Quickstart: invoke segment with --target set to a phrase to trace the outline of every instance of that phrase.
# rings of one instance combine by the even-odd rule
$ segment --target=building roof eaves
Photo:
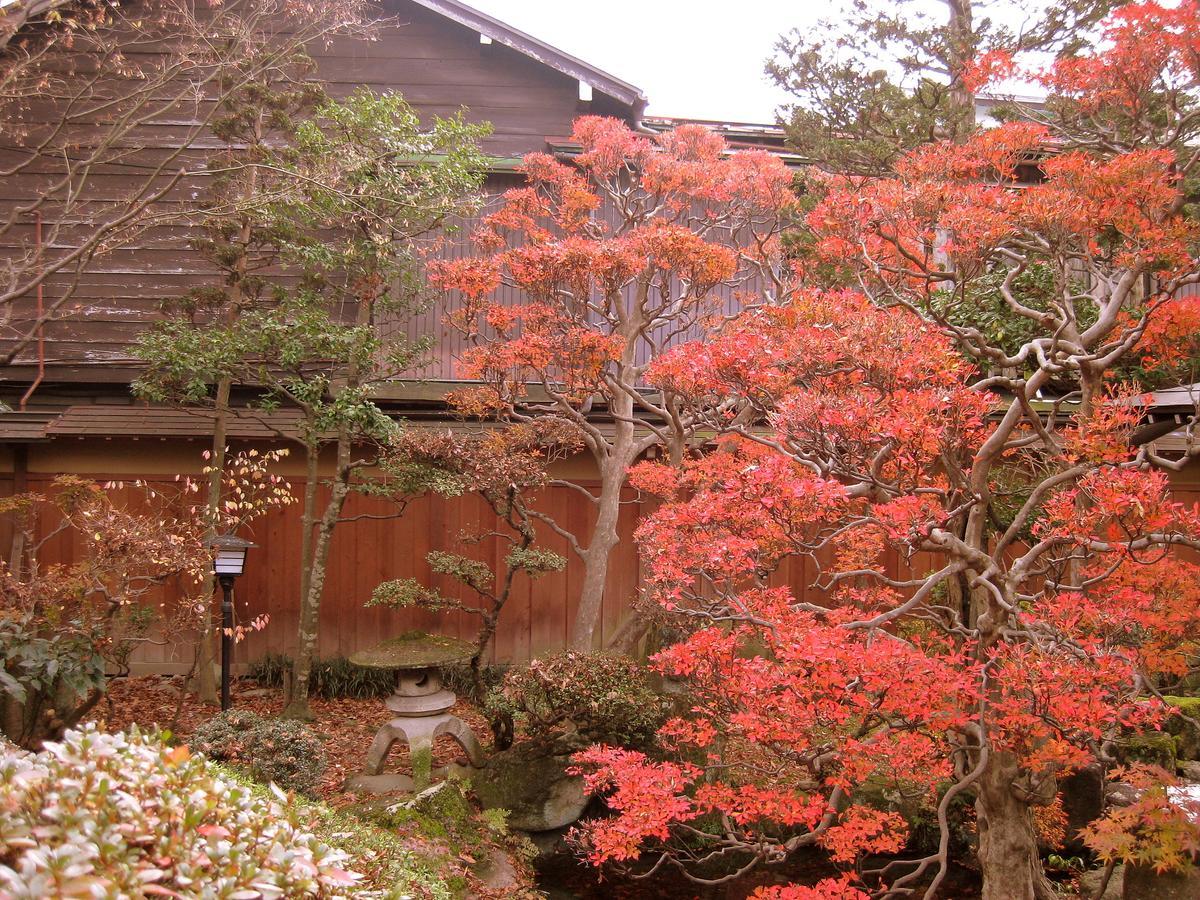
[[[484,13],[456,0],[412,0],[417,4],[475,31],[552,68],[589,85],[594,89],[632,107],[636,118],[640,118],[648,100],[644,92],[635,86]]]

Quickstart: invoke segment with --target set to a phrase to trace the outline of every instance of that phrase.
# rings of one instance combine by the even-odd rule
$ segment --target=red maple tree
[[[1200,512],[1171,499],[1168,474],[1200,454],[1198,447],[1168,460],[1138,438],[1146,397],[1121,380],[1134,359],[1174,360],[1173,325],[1191,316],[1184,288],[1199,281],[1198,234],[1182,190],[1197,168],[1200,9],[1187,2],[1172,11],[1148,3],[1122,8],[1112,18],[1102,48],[1035,73],[1052,93],[1038,122],[1023,120],[909,153],[887,179],[828,178],[808,219],[813,247],[773,301],[746,312],[712,339],[675,348],[654,365],[649,378],[722,436],[715,451],[677,467],[643,462],[632,481],[666,500],[639,530],[651,595],[686,637],[656,657],[656,667],[687,685],[689,708],[661,730],[661,758],[599,746],[578,757],[592,788],[607,791],[614,817],[586,824],[579,838],[595,864],[649,856],[656,868],[674,864],[700,880],[725,881],[807,846],[821,846],[847,874],[814,886],[764,890],[761,897],[835,898],[938,891],[948,869],[953,819],[972,804],[987,900],[1053,897],[1038,854],[1038,823],[1056,804],[1059,779],[1099,759],[1111,760],[1135,730],[1159,727],[1166,713],[1158,696],[1200,665],[1200,570],[1172,554],[1175,546],[1200,546]],[[870,866],[867,856],[898,854],[909,840],[906,820],[877,799],[891,792],[927,806],[938,832],[937,848]],[[810,560],[816,589],[800,597],[774,573],[797,555]],[[1033,163],[1040,174],[1017,187],[1018,168]]]
[[[574,428],[597,466],[599,489],[563,480],[586,498],[592,511],[586,532],[578,534],[542,516],[580,558],[585,571],[570,643],[577,649],[592,649],[601,610],[609,557],[618,540],[618,522],[627,469],[652,447],[662,446],[678,460],[695,426],[669,389],[651,390],[644,379],[650,361],[675,344],[710,331],[734,293],[775,294],[778,238],[794,209],[790,173],[778,159],[763,151],[730,152],[723,139],[701,127],[685,125],[651,139],[614,119],[586,116],[576,121],[572,137],[580,153],[566,161],[539,152],[524,157],[525,185],[507,192],[475,233],[476,254],[434,266],[435,282],[462,295],[449,321],[464,333],[470,346],[461,359],[461,375],[482,384],[454,396],[461,410],[522,422],[550,418]]]

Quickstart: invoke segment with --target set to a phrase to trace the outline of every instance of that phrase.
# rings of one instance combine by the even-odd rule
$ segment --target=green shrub
[[[442,676],[444,685],[459,696],[481,703],[486,701],[486,697],[475,697],[475,684],[470,666],[466,664],[448,666],[442,669]],[[502,684],[508,666],[485,665],[481,667],[480,675],[485,687],[489,691],[496,689]]]
[[[243,768],[254,778],[264,783],[274,783],[286,790],[310,793],[315,789],[325,768],[325,754],[321,740],[308,728],[295,720],[263,719],[252,712],[241,710],[228,710],[196,728],[189,743],[191,749],[204,754],[207,758]]]
[[[314,660],[309,681],[310,695],[327,699],[366,699],[386,697],[393,692],[395,685],[395,675],[390,671],[354,665],[345,657],[335,657],[327,660]],[[262,687],[281,688],[292,669],[292,661],[289,656],[281,654],[269,654],[249,665],[248,675]]]
[[[58,897],[141,897],[152,891],[169,896],[350,897],[361,877],[351,872],[349,855],[322,842],[303,825],[303,811],[282,795],[261,796],[221,774],[202,758],[137,733],[105,735],[90,724],[84,729],[67,731],[63,740],[34,755],[7,744],[0,748],[0,895],[17,898]]]
[[[666,715],[666,702],[651,687],[646,669],[628,657],[612,654],[563,651],[532,662],[526,667],[513,668],[506,675],[500,689],[489,697],[488,706],[493,713],[508,713],[521,720],[534,737],[551,737],[573,729],[587,740],[637,747],[650,743]]]

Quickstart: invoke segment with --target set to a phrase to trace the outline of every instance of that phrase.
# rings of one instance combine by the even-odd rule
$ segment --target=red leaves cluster
[[[906,310],[880,308],[853,294],[797,291],[788,304],[744,314],[716,339],[679,348],[654,365],[653,378],[700,406],[735,396],[760,424],[747,427],[715,414],[730,435],[712,452],[675,467],[644,462],[631,473],[631,483],[667,499],[638,529],[651,596],[690,633],[654,658],[660,671],[687,684],[690,709],[661,729],[663,750],[705,771],[600,749],[583,756],[595,786],[616,789],[616,817],[588,825],[581,835],[593,862],[631,859],[639,846],[671,850],[675,826],[717,817],[731,844],[776,847],[781,854],[803,842],[823,846],[833,859],[847,864],[863,853],[896,853],[906,839],[902,819],[863,800],[871,785],[887,784],[933,808],[949,784],[965,776],[963,750],[985,733],[989,752],[1011,754],[1034,781],[1085,766],[1101,742],[1131,727],[1159,727],[1164,710],[1138,697],[1139,678],[1181,675],[1200,658],[1200,621],[1193,572],[1161,549],[1173,536],[1200,535],[1198,513],[1171,499],[1165,476],[1125,465],[1143,397],[1118,389],[1063,431],[1062,464],[1080,468],[1047,496],[1033,539],[1062,549],[1033,576],[1008,556],[958,556],[942,542],[961,483],[994,430],[998,398],[968,386],[972,374],[946,337]],[[935,574],[905,583],[881,561],[888,550],[910,561],[917,552],[934,554],[921,572],[947,563],[1006,570],[1028,596],[1007,637],[966,630]],[[826,601],[804,604],[772,578],[783,559],[807,554],[823,566]],[[1081,588],[1056,589],[1072,556],[1086,561]]]
[[[929,270],[983,271],[990,261],[1004,261],[1007,253],[1024,253],[1027,247],[1052,248],[1083,255],[1111,255],[1113,265],[1176,270],[1189,264],[1196,237],[1195,226],[1177,215],[1178,185],[1172,173],[1173,154],[1165,150],[1136,150],[1104,158],[1082,150],[1060,153],[1040,162],[1046,180],[1015,190],[1008,185],[1019,163],[1034,161],[1047,150],[1046,130],[1028,123],[1014,122],[980,134],[961,144],[939,143],[916,152],[897,167],[897,177],[869,182],[833,177],[826,180],[827,194],[810,214],[808,222],[820,238],[819,253],[832,262],[864,258],[876,275],[899,286],[937,285],[926,280]]]
[[[1041,73],[1039,79],[1043,86],[1053,93],[1071,98],[1088,112],[1111,108],[1134,111],[1146,104],[1148,97],[1168,85],[1195,86],[1200,80],[1200,5],[1193,0],[1184,0],[1170,7],[1155,2],[1131,3],[1115,10],[1106,25],[1103,37],[1105,47],[1101,52],[1063,57]]]
[[[1200,296],[1177,297],[1170,303],[1159,307],[1146,325],[1141,342],[1137,348],[1141,365],[1150,371],[1155,372],[1166,370],[1180,363],[1185,364],[1180,381],[1192,381],[1194,373],[1186,368],[1186,364],[1193,362],[1200,353]]]
[[[868,900],[869,895],[854,887],[852,876],[847,875],[836,879],[823,879],[812,887],[798,885],[776,886],[760,888],[752,895],[753,900]]]
[[[697,807],[685,794],[700,774],[700,770],[688,764],[661,763],[651,764],[641,752],[613,748],[595,747],[576,755],[576,761],[587,768],[583,770],[587,789],[594,792],[613,790],[607,797],[608,806],[619,813],[622,821],[619,828],[595,829],[590,836],[590,854],[594,860],[627,860],[635,858],[641,853],[641,845],[648,837],[667,839],[671,825],[691,820],[699,814]]]
[[[929,625],[942,619],[934,600],[912,607],[913,588],[892,587],[879,567],[881,551],[933,550],[932,534],[947,518],[946,459],[968,459],[990,432],[985,417],[995,400],[963,387],[964,367],[940,364],[939,338],[919,332],[918,320],[835,294],[824,298],[824,327],[818,326],[814,299],[745,317],[728,336],[666,359],[656,372],[700,393],[770,398],[771,432],[758,441],[751,433],[677,469],[646,462],[631,475],[634,485],[669,498],[638,530],[652,595],[669,612],[693,623],[691,634],[653,660],[660,672],[687,683],[690,709],[661,729],[662,747],[684,759],[707,761],[701,769],[600,748],[582,756],[593,788],[613,788],[615,818],[586,825],[581,837],[593,861],[629,860],[648,844],[671,849],[672,827],[715,816],[747,847],[765,839],[790,847],[800,841],[825,846],[833,859],[847,864],[863,853],[897,853],[907,839],[902,818],[858,799],[869,785],[887,784],[934,807],[947,785],[963,775],[958,755],[967,736],[986,729],[990,753],[1011,753],[1034,779],[1085,766],[1102,740],[1129,727],[1158,727],[1163,710],[1136,698],[1138,674],[1181,673],[1196,661],[1200,629],[1192,571],[1172,577],[1160,552],[1155,567],[1130,543],[1150,534],[1200,534],[1195,512],[1170,499],[1165,477],[1105,464],[1049,498],[1037,538],[1068,541],[1097,556],[1083,590],[1045,591],[1021,615],[1030,639],[960,639]],[[830,569],[828,606],[800,604],[789,588],[765,584],[784,558],[820,548]],[[1080,428],[1074,455],[1117,458],[1131,421],[1129,396],[1120,394]],[[874,471],[884,492],[872,502],[855,496],[848,486]],[[822,458],[838,467],[840,478],[813,470]],[[763,837],[779,827],[792,838]]]
[[[506,381],[509,395],[527,381],[564,386],[569,400],[612,388],[605,379],[626,383],[638,377],[628,372],[636,346],[655,330],[695,327],[715,309],[714,289],[741,276],[742,265],[730,235],[776,218],[795,203],[790,174],[777,158],[761,152],[729,152],[722,138],[701,127],[685,126],[651,140],[614,119],[587,116],[576,121],[572,137],[582,151],[569,162],[539,152],[525,157],[526,185],[508,192],[475,233],[478,255],[431,265],[433,283],[464,298],[449,319],[474,345],[462,362],[462,375],[487,382]],[[503,284],[517,289],[534,302],[516,305],[495,294]],[[760,257],[775,244],[773,226],[766,228],[753,253]]]
[[[929,795],[936,783],[951,776],[950,750],[936,737],[964,722],[962,710],[971,708],[969,668],[951,654],[941,659],[896,641],[824,624],[811,614],[795,610],[786,591],[744,592],[738,599],[748,613],[773,625],[764,631],[748,626],[703,629],[656,657],[655,664],[663,673],[688,681],[692,706],[687,716],[669,721],[662,731],[663,742],[690,757],[703,756],[712,767],[700,785],[701,769],[610,748],[595,748],[579,756],[592,789],[615,788],[609,803],[617,817],[584,825],[583,840],[593,862],[632,859],[647,840],[668,841],[671,826],[716,814],[727,818],[732,829],[745,834],[780,825],[814,835],[836,860],[850,862],[859,852],[896,852],[904,843],[907,828],[900,816],[858,805],[839,812],[836,796],[848,796],[869,781],[907,784],[912,791]]]
[[[614,817],[585,826],[581,837],[594,862],[631,859],[646,847],[694,860],[710,852],[777,860],[801,846],[822,846],[841,864],[903,847],[904,824],[870,795],[880,785],[932,807],[975,790],[976,778],[1012,777],[1029,792],[1028,807],[1054,801],[1037,793],[1130,727],[1158,727],[1164,713],[1141,686],[1181,676],[1200,663],[1200,620],[1193,571],[1167,555],[1172,545],[1200,541],[1200,514],[1177,503],[1131,438],[1143,419],[1145,397],[1114,385],[1114,368],[1147,331],[1154,364],[1174,359],[1170,343],[1194,318],[1177,291],[1195,267],[1196,227],[1182,215],[1176,149],[1148,140],[1127,149],[1099,142],[1068,150],[1053,127],[1022,122],[981,132],[958,144],[936,143],[907,155],[887,179],[824,178],[808,221],[818,259],[864,292],[810,288],[804,265],[775,274],[771,294],[715,333],[657,356],[646,375],[679,412],[716,431],[715,448],[673,467],[645,462],[631,472],[632,484],[666,501],[639,528],[649,596],[684,637],[654,658],[659,671],[686,684],[690,706],[660,731],[660,759],[597,747],[580,757],[593,787],[612,791]],[[590,182],[624,178],[671,215],[713,206],[735,218],[755,204],[779,205],[785,181],[755,157],[726,157],[714,137],[687,129],[653,143],[607,122],[585,120],[579,169]],[[1121,11],[1109,28],[1112,50],[1061,62],[1048,79],[1078,100],[1094,78],[1097,109],[1113,101],[1121,66],[1157,68],[1156,79],[1193,79],[1196,2],[1168,12],[1152,3]],[[522,231],[524,245],[553,248],[533,276],[504,260],[505,277],[527,290],[593,297],[607,277],[664,268],[669,253],[649,243],[644,221],[617,235],[595,221],[562,238],[548,237],[561,221]],[[704,261],[706,214],[689,218],[671,274],[700,285],[730,280],[732,262],[717,253]],[[1012,352],[967,315],[952,321],[944,310],[983,311],[990,291],[1027,337]],[[779,575],[784,561],[799,557],[815,578],[802,602]],[[845,880],[776,892],[781,897],[855,896]],[[1054,380],[1079,388],[1080,404],[1043,400]],[[494,234],[530,215],[530,194],[521,194]],[[1131,61],[1130,37],[1154,33],[1147,61]],[[981,60],[979,78],[1011,72],[1011,59]],[[631,268],[606,268],[596,260],[601,248]],[[559,258],[588,258],[572,277]],[[1013,287],[1023,272],[1042,278],[1031,287]],[[1152,274],[1160,287],[1147,293],[1134,288]],[[747,240],[742,260],[763,250]]]

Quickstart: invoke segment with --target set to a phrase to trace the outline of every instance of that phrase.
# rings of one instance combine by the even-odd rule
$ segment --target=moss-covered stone
[[[581,816],[588,800],[581,777],[568,775],[566,769],[571,765],[569,756],[548,752],[544,744],[529,741],[516,744],[508,750],[493,755],[485,768],[472,776],[476,793],[485,809],[504,809],[508,811],[508,824],[523,831],[540,832],[559,828],[573,823]]]
[[[1173,774],[1176,766],[1176,747],[1174,737],[1167,733],[1148,733],[1131,736],[1120,745],[1119,754],[1124,763],[1138,762],[1158,766]]]
[[[1164,698],[1168,704],[1178,710],[1180,714],[1170,716],[1164,724],[1164,728],[1175,737],[1177,757],[1182,760],[1200,760],[1200,723],[1200,697],[1168,696]]]
[[[421,791],[428,787],[432,779],[432,773],[433,751],[431,746],[419,746],[411,754],[411,761],[413,785],[416,791]]]
[[[455,638],[418,631],[411,631],[382,642],[371,648],[356,653],[349,659],[354,665],[380,669],[421,669],[461,663],[470,660],[476,650],[474,646]]]

